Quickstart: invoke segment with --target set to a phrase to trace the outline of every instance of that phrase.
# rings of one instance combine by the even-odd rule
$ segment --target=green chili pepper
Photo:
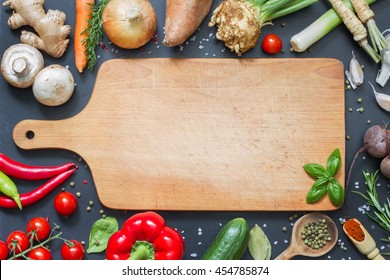
[[[22,209],[22,207],[18,190],[15,184],[7,175],[0,171],[0,192],[7,196],[11,198],[15,201],[19,208],[20,209]]]

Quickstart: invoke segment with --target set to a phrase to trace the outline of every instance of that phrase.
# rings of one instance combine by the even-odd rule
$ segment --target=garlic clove
[[[364,80],[364,75],[363,70],[360,64],[357,60],[355,56],[353,50],[352,52],[352,58],[349,65],[349,72],[347,69],[346,74],[346,76],[351,85],[353,89],[354,89],[358,88],[356,87],[362,84]]]
[[[384,94],[385,93],[380,93],[376,92],[375,88],[374,87],[370,81],[369,83],[371,86],[377,102],[379,106],[383,109],[388,112],[390,112],[390,95]]]

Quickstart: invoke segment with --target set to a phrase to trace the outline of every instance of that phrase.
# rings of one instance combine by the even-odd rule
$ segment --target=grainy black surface
[[[50,108],[40,104],[34,99],[31,89],[22,90],[14,88],[7,84],[3,77],[0,78],[0,152],[26,164],[53,165],[73,161],[81,167],[63,186],[68,191],[81,193],[78,210],[74,215],[66,219],[58,216],[53,207],[53,198],[59,192],[60,188],[41,201],[20,211],[16,210],[0,209],[0,239],[5,240],[10,232],[17,229],[25,229],[27,221],[36,216],[48,216],[51,222],[60,225],[64,238],[85,241],[87,246],[90,228],[94,221],[101,217],[100,210],[104,210],[105,215],[116,217],[120,225],[136,211],[121,211],[106,209],[99,202],[91,175],[86,163],[79,156],[70,151],[58,150],[45,150],[25,151],[20,149],[13,143],[12,134],[14,125],[23,119],[62,119],[75,115],[84,108],[90,97],[99,65],[108,59],[127,57],[182,57],[186,58],[207,57],[211,59],[215,57],[238,57],[223,47],[222,43],[215,39],[215,29],[207,26],[210,14],[192,37],[181,47],[169,48],[162,45],[165,16],[165,1],[151,0],[158,14],[157,36],[141,49],[135,50],[123,50],[111,44],[104,38],[106,49],[99,49],[98,65],[93,72],[87,71],[80,75],[75,68],[73,54],[73,31],[70,37],[71,43],[63,57],[56,60],[45,55],[45,65],[56,64],[67,65],[73,74],[77,85],[73,96],[70,101],[59,107]],[[389,114],[379,108],[376,103],[370,87],[366,81],[374,81],[379,67],[359,47],[342,24],[304,53],[291,53],[289,41],[292,35],[299,32],[330,8],[328,1],[323,0],[301,11],[274,21],[274,25],[264,26],[261,37],[257,47],[241,57],[246,58],[251,57],[282,58],[327,57],[339,59],[347,70],[352,50],[365,70],[365,83],[356,90],[345,91],[346,133],[351,139],[346,141],[346,168],[348,168],[355,153],[361,146],[364,133],[371,125],[389,123]],[[233,218],[240,216],[247,219],[251,227],[255,224],[260,225],[268,236],[272,244],[273,258],[280,254],[288,245],[292,224],[297,219],[289,220],[295,213],[298,217],[303,213],[281,212],[192,212],[160,211],[169,226],[176,228],[185,238],[185,259],[199,259],[224,223]],[[380,161],[365,154],[359,157],[352,174],[351,183],[348,189],[346,202],[341,209],[326,213],[338,224],[340,241],[333,250],[320,259],[367,259],[364,255],[360,254],[349,241],[342,231],[340,219],[355,217],[361,221],[373,236],[382,252],[390,252],[390,246],[381,240],[389,235],[363,213],[365,201],[350,191],[356,189],[355,182],[359,185],[359,190],[364,191],[365,187],[362,175],[363,170],[376,171]],[[18,43],[21,29],[11,30],[6,23],[11,11],[8,7],[0,7],[0,50],[1,56],[10,45]],[[268,33],[276,33],[283,39],[284,51],[278,55],[270,56],[263,53],[260,47],[261,39]],[[390,0],[379,0],[371,6],[376,14],[376,21],[381,31],[390,28]],[[44,7],[63,10],[67,15],[66,23],[74,27],[75,13],[74,1],[47,0]],[[390,195],[389,180],[380,175],[378,190],[380,196],[383,200]],[[15,180],[21,192],[25,192],[42,183]],[[54,259],[61,259],[59,249],[62,243],[59,239],[50,243]],[[105,259],[105,254],[88,254],[84,259]],[[381,92],[390,93],[390,84],[384,88],[376,87]],[[90,212],[85,211],[89,201],[95,202]],[[363,113],[356,111],[361,107],[365,107]],[[245,260],[251,258],[248,252],[244,256]],[[221,0],[215,0],[213,10]],[[362,103],[358,103],[357,98],[362,98]],[[69,182],[74,182],[75,186],[71,187]],[[287,227],[286,232],[281,229]]]

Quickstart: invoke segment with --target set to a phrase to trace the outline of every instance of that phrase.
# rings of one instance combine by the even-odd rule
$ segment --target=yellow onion
[[[154,8],[148,0],[111,0],[104,9],[102,16],[102,22],[104,31],[110,41],[121,48],[130,49],[138,48],[146,44],[154,36],[156,29],[156,14]]]

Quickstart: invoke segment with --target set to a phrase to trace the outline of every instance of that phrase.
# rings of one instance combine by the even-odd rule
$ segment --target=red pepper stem
[[[155,258],[155,251],[152,244],[146,241],[136,241],[132,248],[129,260],[154,260]]]

